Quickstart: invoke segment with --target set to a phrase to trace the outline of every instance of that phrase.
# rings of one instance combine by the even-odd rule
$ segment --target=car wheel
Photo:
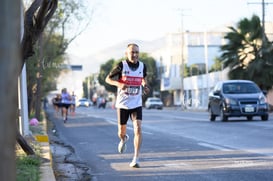
[[[224,115],[224,111],[221,107],[220,116],[220,120],[224,122],[228,121],[228,116]]]
[[[210,121],[215,121],[216,117],[217,116],[213,114],[211,108],[209,108],[209,111],[208,109],[210,116]]]
[[[250,121],[252,121],[253,117],[251,116],[247,116],[247,120]]]
[[[268,115],[264,115],[262,116],[261,117],[262,122],[263,121],[267,121],[268,119]]]

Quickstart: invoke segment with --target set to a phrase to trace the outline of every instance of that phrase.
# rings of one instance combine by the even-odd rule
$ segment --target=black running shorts
[[[142,120],[142,107],[136,107],[138,108],[130,109],[125,109],[119,108],[117,109],[117,113],[118,123],[121,125],[126,125],[129,118],[130,116],[131,120]]]
[[[69,103],[62,103],[62,107],[65,107],[67,110],[69,108],[71,104]]]

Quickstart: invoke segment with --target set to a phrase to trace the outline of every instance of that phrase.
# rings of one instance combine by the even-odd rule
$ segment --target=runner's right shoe
[[[67,122],[67,117],[63,117],[64,124],[65,123]]]
[[[122,139],[119,143],[118,148],[118,152],[121,153],[125,152],[127,148],[126,143],[129,139],[129,135],[126,134],[123,141]]]
[[[138,158],[133,158],[132,162],[128,165],[132,168],[140,168],[139,162]]]

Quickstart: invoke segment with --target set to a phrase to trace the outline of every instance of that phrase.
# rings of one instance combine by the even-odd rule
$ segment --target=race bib
[[[135,95],[139,94],[140,90],[140,86],[131,86],[129,87],[125,90],[126,94],[131,95]]]

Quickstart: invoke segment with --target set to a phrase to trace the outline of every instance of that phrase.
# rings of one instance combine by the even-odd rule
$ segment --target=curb
[[[40,181],[56,181],[54,173],[52,167],[52,158],[50,148],[50,146],[48,142],[41,142],[42,156],[43,157],[45,161],[42,163],[40,167],[41,175]]]
[[[38,143],[39,141],[39,143],[41,147],[41,155],[44,161],[43,162],[40,167],[40,173],[41,171],[40,177],[40,181],[56,181],[56,179],[53,171],[53,167],[52,156],[50,148],[49,139],[47,134],[43,134],[44,135],[35,135],[35,138]],[[47,132],[47,121],[45,118],[43,121],[43,129],[45,133]]]

